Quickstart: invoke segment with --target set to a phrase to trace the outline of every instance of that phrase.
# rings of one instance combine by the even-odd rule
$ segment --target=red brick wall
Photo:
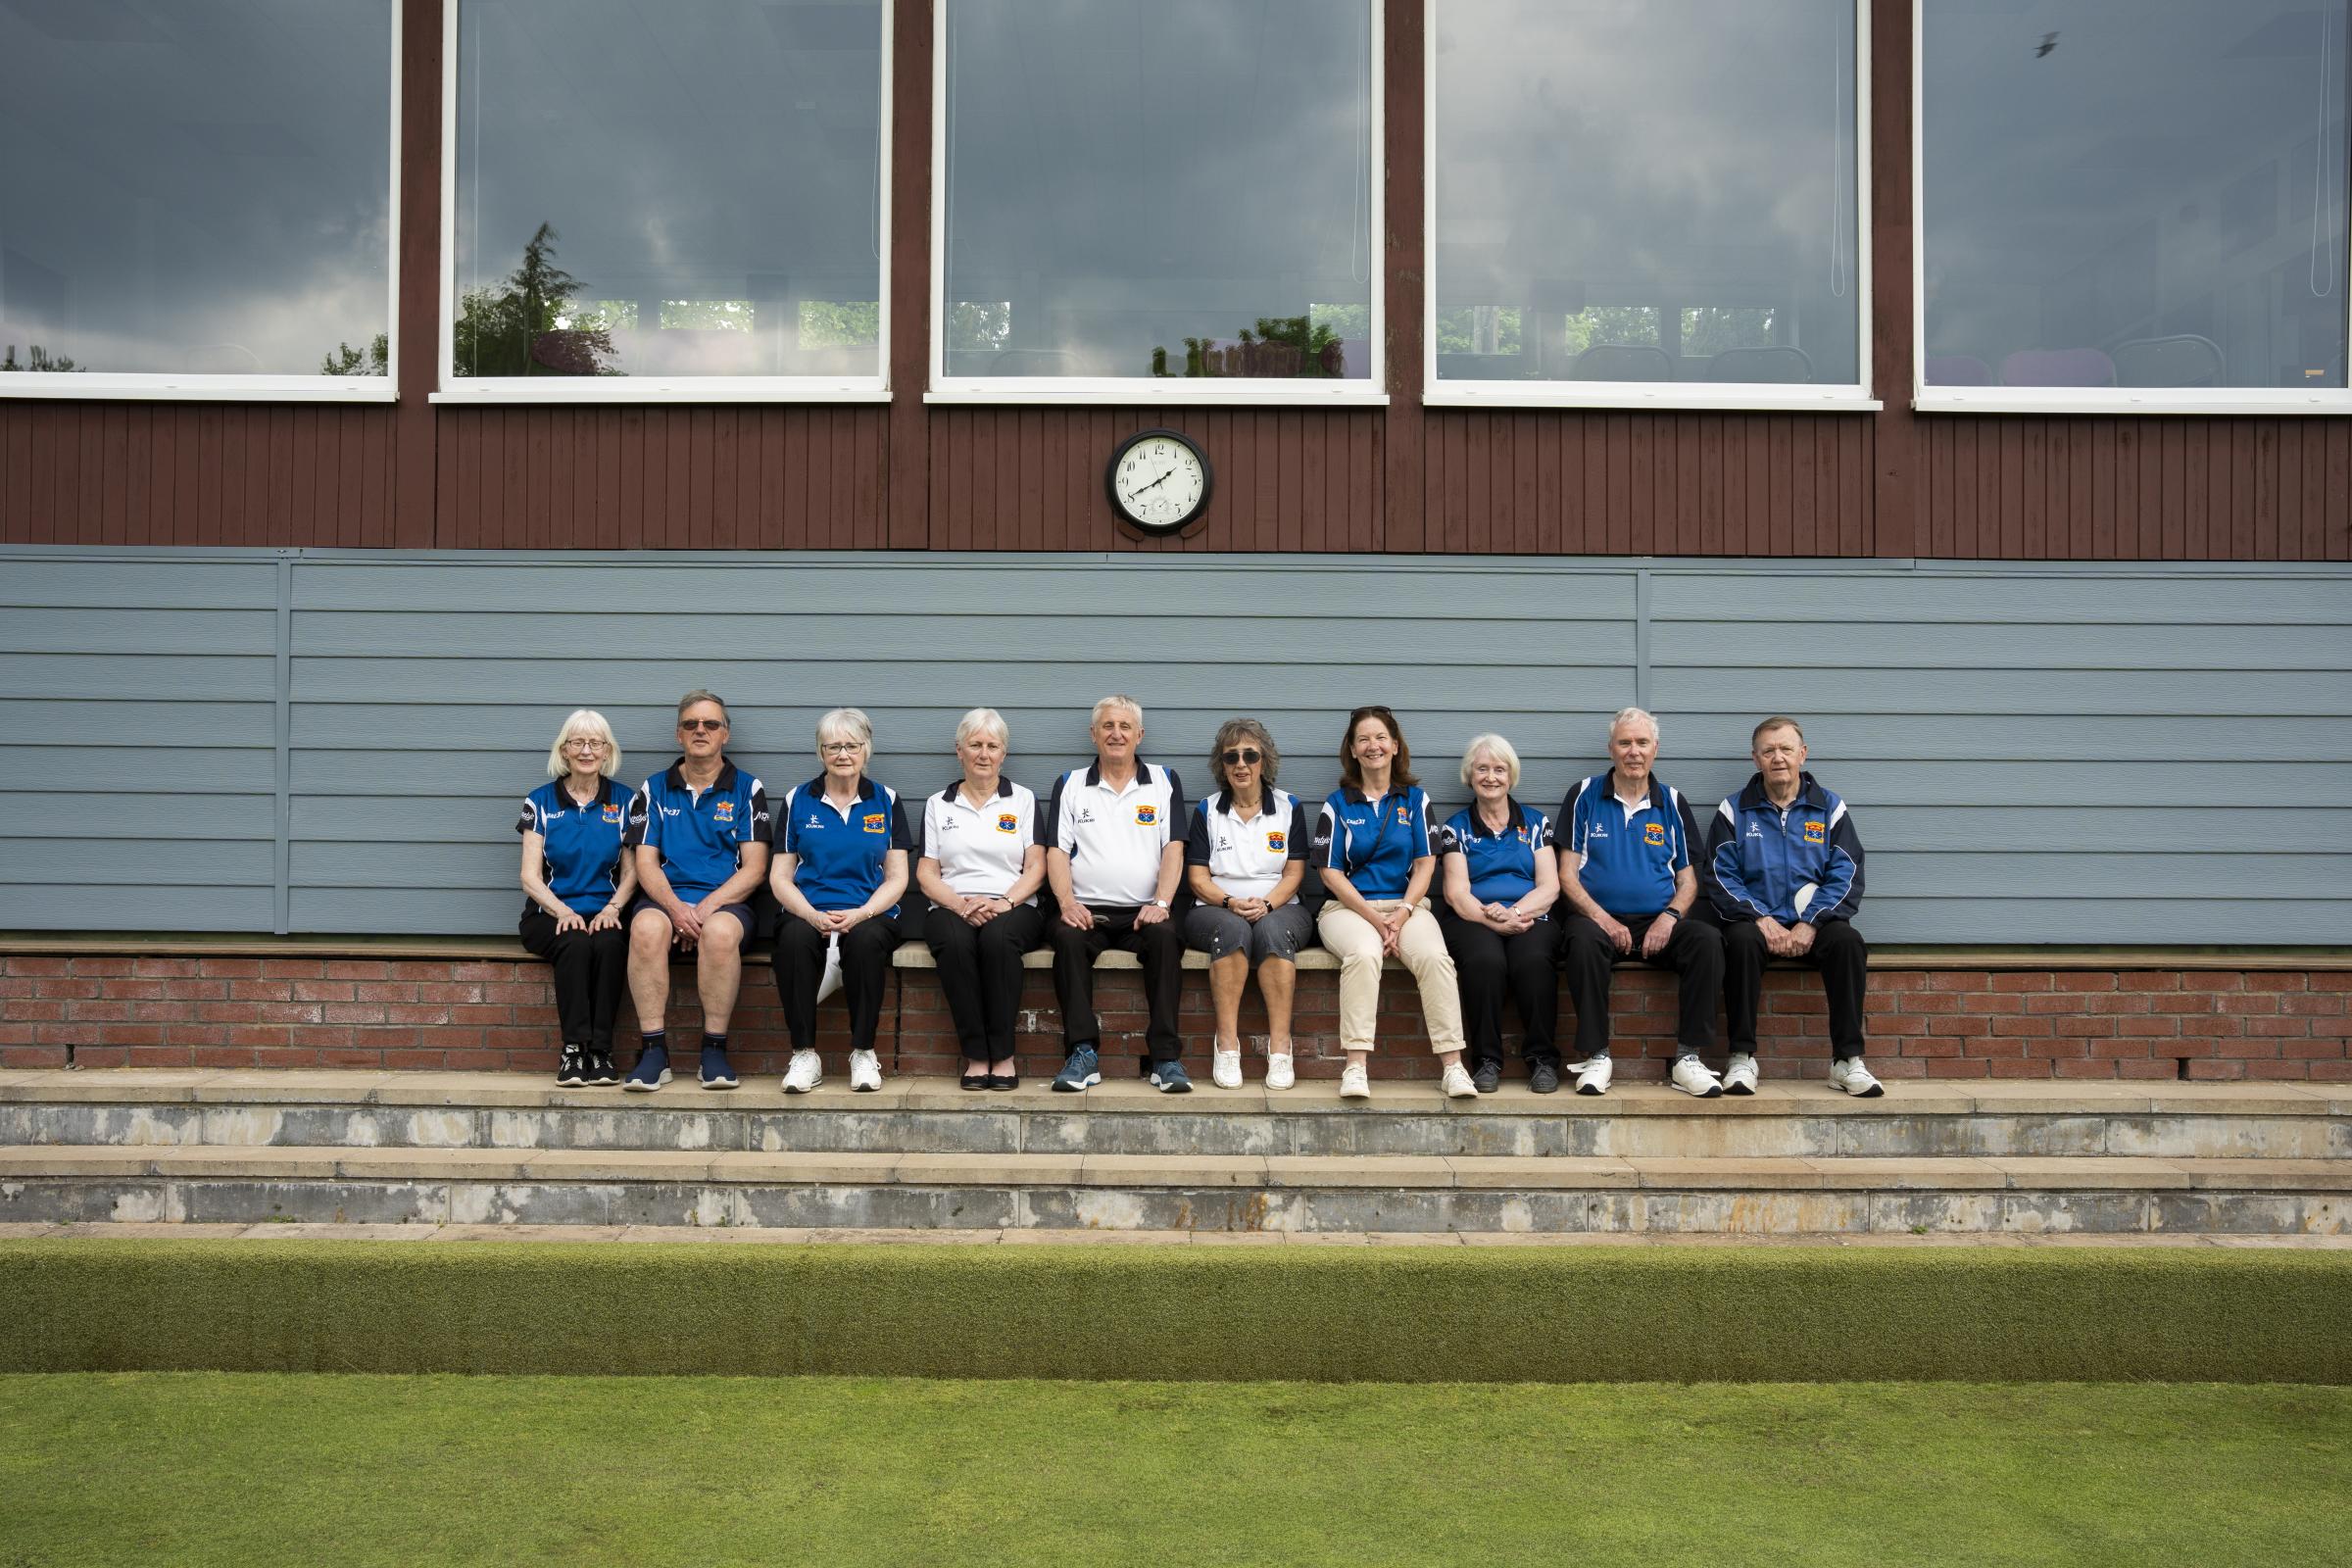
[[[557,1027],[545,968],[531,960],[82,956],[0,956],[0,1067],[82,1065],[550,1070]],[[1936,970],[1879,966],[1872,971],[1870,1061],[1884,1078],[2179,1078],[2236,1079],[2352,1081],[2352,973],[2332,970]],[[895,974],[878,1042],[887,1071],[947,1074],[956,1070],[956,1039],[931,972]],[[1822,1076],[1828,1061],[1824,1004],[1812,976],[1793,971],[1767,977],[1763,1061],[1767,1076]],[[1612,1014],[1623,1077],[1656,1079],[1671,1052],[1673,998],[1666,974],[1627,970],[1618,975]],[[739,1071],[779,1074],[789,1048],[765,965],[750,967],[731,1031]],[[1336,975],[1301,974],[1295,1028],[1302,1076],[1337,1076]],[[1378,1072],[1425,1078],[1434,1071],[1408,978],[1386,979]],[[1132,970],[1102,973],[1096,990],[1111,1071],[1144,1054],[1141,982]],[[1059,1019],[1047,973],[1033,970],[1024,1000],[1023,1071],[1048,1073],[1060,1061]],[[1202,1070],[1211,1024],[1205,975],[1188,972],[1183,1016],[1189,1062]],[[687,1042],[699,1024],[690,971],[677,972],[670,1031]],[[820,1013],[820,1045],[838,1073],[847,1025],[837,999]],[[1264,1015],[1253,987],[1243,1008],[1244,1035],[1263,1035]],[[1559,1027],[1564,1048],[1574,1025],[1565,1002]],[[635,1025],[623,1018],[624,1061]]]

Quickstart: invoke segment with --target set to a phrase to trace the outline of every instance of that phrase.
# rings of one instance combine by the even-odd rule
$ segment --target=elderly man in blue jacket
[[[1752,1094],[1756,1081],[1756,1028],[1763,969],[1772,956],[1817,967],[1826,990],[1833,1053],[1832,1085],[1853,1096],[1873,1099],[1885,1091],[1863,1062],[1868,948],[1852,921],[1864,890],[1864,851],[1845,803],[1804,771],[1808,752],[1796,720],[1778,715],[1764,719],[1751,734],[1751,755],[1758,770],[1739,794],[1723,801],[1710,824],[1704,866],[1708,894],[1724,924],[1724,987],[1732,1055],[1723,1081],[1726,1093]]]

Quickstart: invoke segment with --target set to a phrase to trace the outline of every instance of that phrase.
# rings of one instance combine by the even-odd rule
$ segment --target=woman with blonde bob
[[[1437,834],[1444,897],[1438,919],[1457,970],[1475,1087],[1483,1094],[1495,1093],[1501,1081],[1503,1002],[1507,992],[1523,1025],[1523,1053],[1534,1092],[1552,1093],[1559,1085],[1555,1028],[1558,1008],[1560,927],[1550,914],[1561,894],[1551,819],[1515,798],[1521,770],[1516,749],[1501,735],[1484,733],[1467,744],[1459,773],[1474,802],[1446,822]]]
[[[549,781],[527,794],[515,828],[521,837],[520,881],[527,896],[518,930],[527,952],[551,961],[562,1042],[558,1083],[614,1085],[620,1078],[612,1055],[612,1033],[626,976],[628,940],[621,917],[637,887],[634,859],[619,853],[629,794],[612,783],[622,757],[607,719],[584,708],[566,716],[547,757]]]
[[[1210,750],[1209,773],[1222,787],[1196,804],[1186,844],[1187,883],[1197,902],[1184,918],[1186,945],[1207,954],[1216,1032],[1212,1050],[1212,1081],[1221,1089],[1239,1089],[1243,1082],[1238,1010],[1251,965],[1255,965],[1268,1018],[1266,1086],[1286,1090],[1295,1082],[1291,1032],[1297,953],[1312,936],[1313,924],[1298,898],[1307,858],[1304,806],[1275,785],[1281,756],[1268,730],[1255,718],[1233,718],[1221,725]]]
[[[1002,776],[1008,744],[1008,725],[994,709],[976,708],[963,714],[955,733],[958,779],[924,801],[914,879],[930,904],[922,928],[957,1034],[962,1057],[960,1088],[971,1091],[1018,1089],[1013,1029],[1024,973],[1023,956],[1043,941],[1044,918],[1035,898],[1045,879],[1045,851],[1036,838],[1037,799],[1032,791]]]
[[[1374,704],[1351,711],[1340,751],[1342,784],[1325,801],[1311,853],[1330,897],[1317,921],[1323,945],[1340,956],[1340,1031],[1347,1059],[1339,1090],[1343,1099],[1369,1099],[1368,1063],[1373,1047],[1383,963],[1388,956],[1399,957],[1417,981],[1430,1044],[1443,1065],[1443,1090],[1448,1098],[1474,1098],[1477,1092],[1460,1060],[1464,1040],[1454,965],[1424,897],[1436,868],[1426,795],[1416,780],[1400,726],[1392,710]]]

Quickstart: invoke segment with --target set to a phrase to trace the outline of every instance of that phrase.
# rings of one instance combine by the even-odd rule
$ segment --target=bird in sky
[[[2051,54],[2057,46],[2059,31],[2044,32],[2035,53],[2035,58],[2045,58]]]

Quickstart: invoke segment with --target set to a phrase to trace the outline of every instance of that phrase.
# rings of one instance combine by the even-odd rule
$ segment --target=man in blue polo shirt
[[[1796,720],[1778,714],[1759,723],[1751,734],[1751,754],[1758,770],[1740,793],[1720,803],[1702,858],[1711,899],[1724,924],[1725,997],[1732,1054],[1726,1087],[1743,1081],[1750,1093],[1756,1080],[1757,1014],[1764,966],[1775,957],[1814,966],[1821,973],[1828,1005],[1833,1086],[1857,1098],[1879,1098],[1885,1090],[1863,1061],[1868,947],[1852,922],[1863,891],[1863,848],[1845,803],[1804,771],[1808,751]]]
[[[1668,1073],[1673,1087],[1702,1099],[1720,1096],[1724,1087],[1698,1056],[1712,1045],[1715,1008],[1724,963],[1721,937],[1710,924],[1688,918],[1700,891],[1692,859],[1693,827],[1684,799],[1652,773],[1660,733],[1655,717],[1637,707],[1616,713],[1609,729],[1610,769],[1584,781],[1571,792],[1559,813],[1567,828],[1559,858],[1561,893],[1573,910],[1565,920],[1566,978],[1577,1014],[1578,1093],[1605,1094],[1611,1080],[1608,1002],[1613,962],[1627,957],[1675,971],[1679,978],[1678,1054]]]
[[[768,805],[760,779],[737,769],[723,755],[730,727],[724,704],[710,692],[696,689],[678,703],[679,759],[667,769],[649,778],[631,803],[622,845],[636,859],[641,893],[630,913],[629,982],[642,1035],[640,1059],[623,1083],[627,1091],[654,1092],[670,1080],[664,1024],[673,947],[695,954],[704,1023],[700,1075],[704,1089],[732,1090],[738,1083],[726,1057],[726,1033],[740,985],[741,948],[755,930],[749,900],[765,875],[769,855]]]

